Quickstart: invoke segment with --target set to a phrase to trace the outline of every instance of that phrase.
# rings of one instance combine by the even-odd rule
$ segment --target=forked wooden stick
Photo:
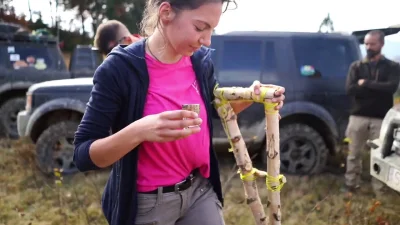
[[[266,87],[264,86],[260,88],[261,94],[256,96],[251,88],[232,87],[214,88],[215,101],[215,105],[222,122],[223,126],[231,145],[231,150],[234,154],[236,161],[244,187],[245,194],[247,202],[252,212],[256,225],[280,225],[281,218],[280,205],[280,194],[279,192],[286,178],[279,174],[280,163],[279,150],[279,115],[275,107],[278,103],[272,103],[271,100],[279,87],[270,85]],[[266,149],[268,158],[267,161],[267,173],[254,168],[250,159],[246,145],[243,139],[237,122],[237,118],[229,102],[232,101],[252,101],[264,104],[267,125],[266,138],[267,145]],[[266,177],[266,183],[268,190],[268,195],[269,219],[267,220],[259,195],[256,180],[259,177]]]
[[[276,103],[266,102],[264,106],[266,118],[266,141],[267,145],[266,149],[267,153],[267,172],[268,174],[266,182],[267,187],[268,191],[268,201],[267,206],[269,209],[269,217],[270,225],[281,225],[281,210],[280,191],[286,181],[286,178],[280,174],[280,150],[279,127],[279,114],[277,110],[275,110]]]

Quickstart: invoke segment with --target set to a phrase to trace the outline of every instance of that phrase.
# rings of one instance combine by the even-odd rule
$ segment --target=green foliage
[[[138,33],[139,29],[138,30],[138,25],[142,18],[145,5],[145,0],[107,0],[106,17],[110,19],[115,19],[120,21],[125,24],[132,33]]]
[[[98,26],[104,21],[113,19],[118,20],[125,24],[132,33],[138,33],[138,25],[141,20],[146,0],[53,0],[57,2],[59,6],[64,6],[65,10],[76,10],[76,14],[75,19],[83,23],[87,18],[91,17],[93,21],[92,26],[93,31],[95,32]],[[77,31],[57,30],[57,25],[54,27],[44,24],[41,18],[40,18],[34,22],[25,20],[25,16],[15,15],[13,7],[0,7],[0,20],[19,24],[31,30],[44,29],[50,30],[55,37],[59,32],[59,41],[62,43],[63,51],[71,52],[78,44],[93,44],[93,37],[89,37],[87,33],[82,34]],[[0,0],[0,5],[8,6],[14,0]]]
[[[145,0],[59,0],[59,3],[64,5],[65,9],[77,9],[77,18],[81,17],[86,13],[90,14],[93,20],[93,31],[105,20],[109,20],[113,19],[118,20],[125,24],[133,34],[139,30],[137,25],[141,20],[145,4]]]

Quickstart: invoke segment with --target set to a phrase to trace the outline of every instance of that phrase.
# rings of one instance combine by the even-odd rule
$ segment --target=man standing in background
[[[393,96],[396,91],[399,84],[400,72],[400,68],[399,64],[384,57],[381,53],[384,43],[385,36],[383,32],[377,30],[368,32],[364,39],[367,55],[365,59],[359,61],[353,62],[349,69],[346,84],[346,90],[352,101],[351,105],[349,122],[346,131],[346,136],[350,139],[349,148],[349,152],[347,159],[345,178],[345,186],[341,189],[344,191],[355,191],[360,185],[360,181],[362,169],[362,154],[366,147],[366,143],[368,139],[375,139],[379,137],[382,121],[388,111],[393,105]],[[384,185],[376,179],[372,178],[372,185],[376,194],[380,194]]]

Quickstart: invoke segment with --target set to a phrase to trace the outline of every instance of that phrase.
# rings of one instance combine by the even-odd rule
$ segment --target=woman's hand
[[[158,114],[146,116],[138,121],[140,128],[144,130],[141,132],[143,141],[156,142],[167,142],[176,140],[181,139],[196,133],[200,132],[200,126],[202,122],[201,118],[199,118],[197,113],[191,111],[183,110],[176,110],[172,111],[166,111]]]
[[[256,79],[251,86],[254,90],[254,92],[257,96],[258,95],[262,92],[260,92],[260,87],[265,86],[273,86],[277,88],[277,91],[275,91],[274,96],[275,96],[272,100],[272,102],[279,103],[275,108],[276,110],[280,110],[283,106],[283,102],[285,98],[284,94],[285,90],[285,88],[280,86],[269,84],[262,84],[258,81]]]
[[[276,90],[274,94],[275,98],[272,99],[272,102],[280,103],[275,107],[276,110],[280,110],[283,106],[283,102],[285,98],[284,94],[285,90],[285,88],[284,87],[268,84],[262,84],[258,81],[257,80],[253,82],[253,84],[249,87],[253,89],[255,94],[258,95],[262,92],[260,92],[260,87],[265,86],[267,86],[272,87],[270,86],[276,87],[277,91]],[[231,102],[231,106],[236,115],[237,114],[238,114],[250,106],[253,102],[249,102],[245,101],[241,102],[239,101],[237,102]]]

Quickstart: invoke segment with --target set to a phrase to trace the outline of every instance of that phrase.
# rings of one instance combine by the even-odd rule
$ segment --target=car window
[[[70,67],[71,70],[80,70],[85,69],[83,70],[92,69],[96,69],[99,63],[99,58],[94,58],[100,55],[101,58],[101,56],[102,55],[98,54],[89,48],[79,48],[81,49],[76,49],[74,53],[71,58],[71,62]]]
[[[267,73],[276,73],[277,69],[277,64],[276,57],[275,46],[274,42],[268,41],[266,42],[265,42],[264,61],[264,72]]]
[[[262,40],[225,40],[223,44],[223,50],[222,57],[220,57],[219,70],[219,82],[233,82],[238,83],[242,82],[246,83],[251,82],[255,80],[259,80],[260,78],[263,63],[262,62]]]
[[[357,59],[357,54],[351,46],[351,42],[344,39],[340,39],[317,37],[293,37],[293,44],[294,52],[297,64],[297,70],[301,76],[306,74],[302,72],[306,68],[320,73],[319,75],[323,77],[344,77],[347,75],[350,64]]]
[[[0,59],[4,58],[7,51],[7,48],[5,44],[4,46],[1,42],[0,47]],[[0,60],[0,67],[5,67],[6,65],[6,64],[5,60]]]
[[[15,70],[29,69],[42,70],[52,69],[54,67],[54,63],[56,59],[52,59],[48,48],[42,46],[30,45],[20,45],[18,46],[14,45],[10,45],[6,47],[9,60],[9,67]]]

